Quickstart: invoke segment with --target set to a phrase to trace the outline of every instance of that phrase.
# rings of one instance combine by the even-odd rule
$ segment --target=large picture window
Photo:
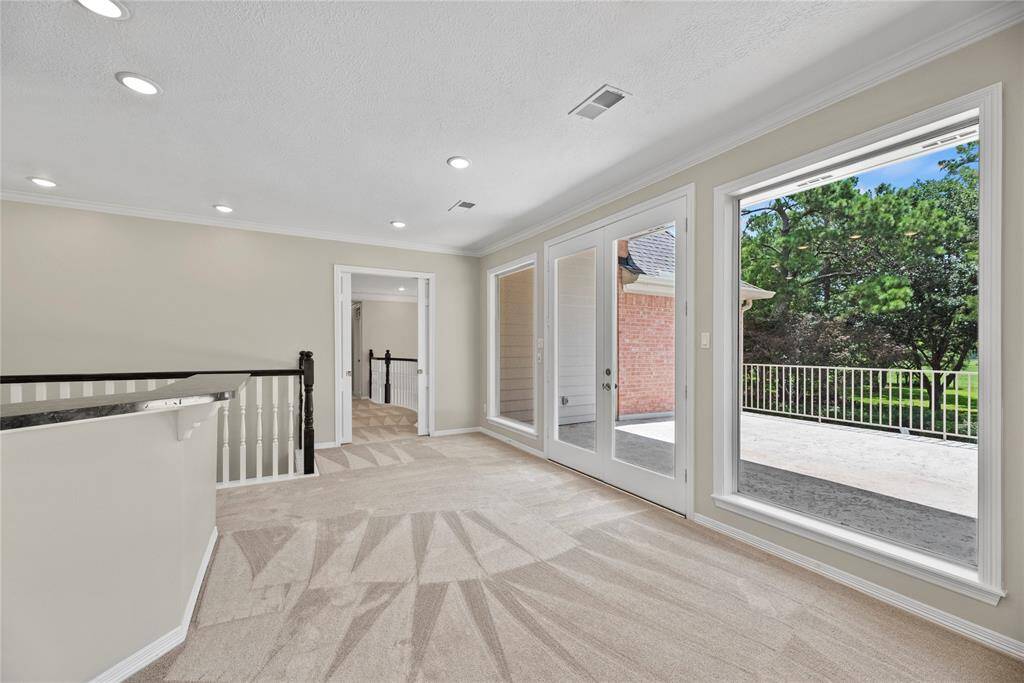
[[[793,170],[718,195],[720,209],[734,232],[728,259],[735,317],[725,328],[735,360],[721,377],[729,384],[728,452],[720,452],[716,501],[893,565],[922,567],[925,574],[974,591],[986,600],[998,599],[998,402],[992,400],[998,379],[997,296],[990,284],[998,270],[989,182],[998,184],[997,146],[986,143],[983,106],[940,114]]]
[[[526,259],[489,271],[489,383],[488,418],[498,424],[532,434],[536,434],[536,363],[535,318],[536,276],[535,257]]]

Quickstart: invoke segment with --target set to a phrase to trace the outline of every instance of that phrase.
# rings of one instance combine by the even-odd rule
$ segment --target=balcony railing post
[[[384,404],[391,404],[391,360],[392,356],[390,350],[388,349],[385,354],[385,373],[384,396]]]
[[[314,368],[313,355],[311,351],[300,351],[300,367],[303,371],[304,400],[303,405],[303,474],[314,474],[314,435],[313,402]]]
[[[368,393],[368,398],[371,399],[373,398],[373,369],[374,353],[371,348],[369,351],[369,364]]]

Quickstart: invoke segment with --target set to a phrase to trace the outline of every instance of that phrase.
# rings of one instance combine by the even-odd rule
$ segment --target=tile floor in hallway
[[[605,680],[1022,680],[1024,664],[594,481],[477,433],[440,438],[397,437],[318,452],[319,477],[218,491],[217,521],[221,536],[185,643],[135,676],[134,680],[341,680],[360,681]]]

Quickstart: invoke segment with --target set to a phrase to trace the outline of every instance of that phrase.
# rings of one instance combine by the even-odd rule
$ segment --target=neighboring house
[[[618,383],[618,419],[663,416],[672,414],[674,401],[675,269],[676,238],[673,230],[662,230],[619,242],[617,301]],[[772,298],[775,293],[741,281],[740,288],[740,314],[749,309],[755,300]]]

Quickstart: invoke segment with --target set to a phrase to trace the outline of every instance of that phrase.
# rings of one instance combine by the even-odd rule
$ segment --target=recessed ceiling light
[[[398,290],[399,292],[403,292],[405,291],[405,287],[400,286],[399,288],[398,286]]]
[[[406,227],[406,223],[401,221],[391,221],[390,223],[392,227],[393,227],[397,229],[401,229]]]
[[[459,156],[455,156],[447,159],[446,163],[450,166],[456,169],[460,170],[468,168],[471,164],[470,160]]]
[[[119,3],[112,0],[77,0],[78,4],[94,13],[107,18],[116,19],[125,19],[129,16],[127,9]]]
[[[160,92],[160,88],[155,83],[140,75],[128,72],[119,72],[114,76],[121,84],[137,93],[145,95],[153,95]]]
[[[33,183],[38,186],[46,188],[53,188],[57,185],[54,181],[47,179],[39,177],[29,177],[28,179]]]
[[[229,214],[233,212],[233,208],[227,205],[221,204],[216,204],[212,207],[219,212],[225,214]]]

